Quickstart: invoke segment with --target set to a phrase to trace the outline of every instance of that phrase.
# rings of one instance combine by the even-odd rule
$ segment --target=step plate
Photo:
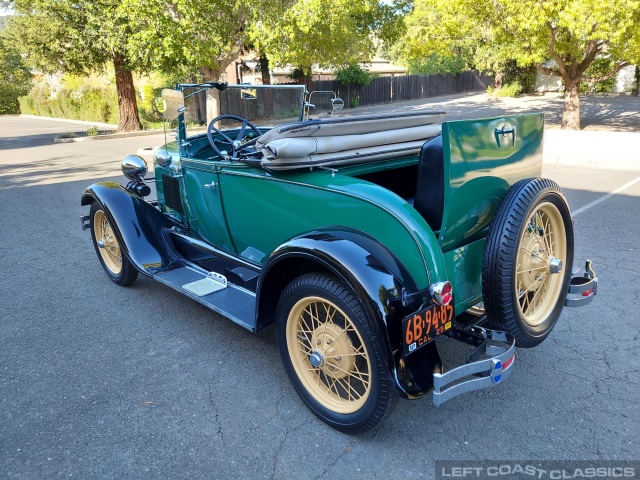
[[[203,280],[210,281],[204,274],[190,267],[184,267],[153,275],[154,279],[178,291],[251,331],[256,332],[255,303],[255,294],[231,283],[227,283],[227,287],[201,296],[185,288],[188,285]]]
[[[216,292],[227,287],[227,280],[224,276],[211,271],[205,278],[182,285],[182,288],[200,297]]]

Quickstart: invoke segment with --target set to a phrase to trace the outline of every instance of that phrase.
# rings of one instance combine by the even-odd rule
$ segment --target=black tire
[[[517,346],[530,348],[538,345],[550,334],[563,308],[570,281],[573,262],[574,245],[573,224],[568,204],[559,186],[549,179],[538,178],[519,181],[511,187],[499,205],[489,230],[483,260],[482,288],[486,312],[497,328],[507,331],[515,337]],[[563,262],[559,272],[553,272],[558,269],[555,260]]]
[[[92,202],[90,210],[90,227],[92,239],[97,255],[103,268],[110,279],[117,284],[123,286],[131,285],[137,278],[138,272],[123,251],[117,236],[115,232],[116,226],[112,226],[100,204],[97,202]],[[102,241],[102,247],[98,243]]]
[[[332,427],[347,433],[362,433],[374,428],[390,414],[396,404],[397,398],[383,360],[384,349],[380,339],[373,332],[368,319],[355,295],[333,277],[319,274],[306,274],[291,282],[282,293],[277,309],[276,332],[278,348],[286,371],[294,387],[304,402],[313,413]]]

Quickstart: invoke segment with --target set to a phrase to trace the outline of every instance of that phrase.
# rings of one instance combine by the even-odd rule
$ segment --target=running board
[[[156,274],[153,278],[187,296],[216,312],[226,317],[252,332],[256,332],[255,305],[256,301],[255,294],[243,288],[228,282],[225,277],[214,272],[204,272],[200,269],[189,266],[180,268]]]

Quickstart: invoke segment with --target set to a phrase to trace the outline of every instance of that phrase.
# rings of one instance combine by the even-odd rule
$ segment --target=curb
[[[88,137],[83,137],[61,138],[54,138],[54,143],[68,143],[81,142],[85,141],[94,140],[95,137],[91,136],[86,136]]]
[[[62,123],[72,123],[82,125],[91,126],[95,126],[99,128],[105,129],[116,130],[118,125],[109,124],[100,122],[91,122],[79,120],[67,119],[51,117],[23,114],[18,115],[22,117],[41,120],[49,120]]]
[[[97,140],[105,140],[122,138],[153,135],[163,134],[165,130],[142,130],[144,131],[123,132],[103,135],[99,135],[94,138]]]

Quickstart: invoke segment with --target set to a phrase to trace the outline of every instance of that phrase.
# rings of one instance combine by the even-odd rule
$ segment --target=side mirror
[[[184,106],[184,95],[182,91],[171,89],[162,89],[161,98],[155,100],[155,105],[159,112],[163,113],[165,120],[170,121],[176,119],[180,114],[186,110]]]
[[[339,111],[341,111],[344,107],[344,101],[340,98],[335,98],[331,100],[332,105],[332,109],[334,112]]]

